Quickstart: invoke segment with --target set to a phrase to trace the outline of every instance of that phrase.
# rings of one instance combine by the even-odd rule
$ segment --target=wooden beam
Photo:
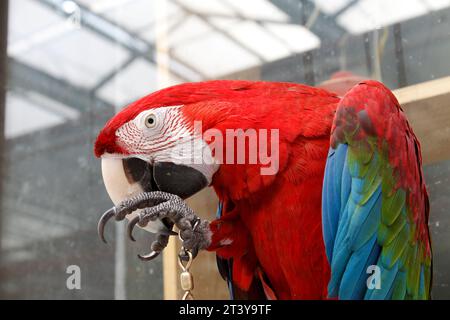
[[[155,26],[156,41],[155,39],[156,49],[157,83],[160,89],[167,87],[170,83],[170,73],[169,64],[170,60],[169,51],[169,41],[168,32],[169,30],[166,17],[166,13],[168,8],[168,0],[162,0],[157,2],[157,6],[155,10],[156,15]],[[178,264],[177,258],[178,250],[178,238],[170,237],[169,242],[166,248],[163,252],[163,291],[165,300],[177,300],[179,297]]]
[[[399,101],[409,120],[413,129],[421,144],[424,164],[430,164],[450,159],[450,77],[446,77],[439,79],[430,81],[410,86],[395,90],[394,93]]]
[[[195,299],[211,300],[222,299],[229,300],[229,295],[227,285],[225,281],[221,277],[218,270],[215,253],[203,251],[199,253],[192,266],[192,272],[194,279],[194,289],[193,293]],[[188,200],[188,204],[202,219],[206,219],[210,221],[214,220],[218,204],[218,199],[213,189],[211,188],[207,188]]]
[[[215,254],[210,252],[200,252],[192,265],[191,272],[194,278],[194,287],[193,294],[195,299],[206,300],[225,299],[229,299],[228,289],[226,283],[221,277],[218,271],[217,267]],[[180,242],[177,237],[171,237],[172,245],[164,250],[164,259],[163,263],[164,271],[164,295],[165,299],[180,299],[184,293],[181,289],[179,281],[179,276],[181,271],[177,264],[177,256],[180,249]],[[207,188],[187,200],[188,205],[203,219],[211,221],[215,219],[215,214],[218,204],[218,200],[212,188]]]

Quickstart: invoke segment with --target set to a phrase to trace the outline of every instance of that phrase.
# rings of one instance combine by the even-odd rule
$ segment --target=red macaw
[[[102,237],[106,221],[113,216],[117,220],[129,218],[129,235],[136,224],[158,233],[150,254],[140,258],[151,259],[164,249],[174,224],[178,227],[185,248],[196,254],[199,248],[217,252],[220,272],[227,279],[232,298],[309,299],[424,299],[430,298],[431,268],[431,250],[428,223],[429,203],[421,166],[420,146],[396,98],[384,85],[375,81],[364,81],[355,86],[342,97],[325,90],[299,84],[224,80],[182,84],[153,93],[131,104],[111,119],[100,133],[95,144],[95,155],[102,158],[102,168],[107,189],[116,206],[106,212],[99,222],[99,232]],[[260,136],[261,129],[278,131],[277,171],[271,174],[261,174],[264,163],[217,163],[217,151],[202,133],[212,129],[224,135],[231,129],[253,130]],[[211,222],[199,219],[183,200],[209,185],[213,187],[220,201],[217,219]],[[370,270],[378,270],[379,283],[371,287],[368,281]],[[201,130],[195,130],[195,121],[201,121]],[[224,147],[224,155],[237,150]]]

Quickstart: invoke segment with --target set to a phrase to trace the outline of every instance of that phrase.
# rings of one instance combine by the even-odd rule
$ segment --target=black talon
[[[132,241],[136,241],[132,234],[133,230],[135,226],[140,220],[140,216],[138,215],[134,216],[129,222],[127,226],[127,232],[128,236]]]
[[[138,258],[143,261],[150,261],[157,257],[160,253],[160,252],[153,251],[151,252],[150,253],[146,255],[142,255],[138,254]]]
[[[132,241],[136,241],[132,234],[135,226],[140,222],[141,218],[141,216],[139,215],[137,215],[130,220],[127,226],[127,232],[128,236]],[[160,230],[158,233],[161,235],[171,236],[175,236],[179,234],[178,233],[172,230],[170,230],[166,225],[166,229]]]
[[[99,236],[104,243],[108,243],[107,242],[104,236],[104,229],[106,224],[116,213],[116,207],[112,207],[112,208],[106,211],[101,217],[98,222],[97,230]]]
[[[174,224],[171,220],[166,217],[161,220],[165,227],[166,227],[165,229],[160,231],[159,233],[162,235],[171,236],[177,236],[178,234],[178,233],[173,231],[172,229],[174,225]]]
[[[163,230],[159,232],[162,235],[173,236],[177,236],[178,234],[178,233],[172,230],[166,229],[168,230]]]
[[[125,201],[114,207],[106,211],[101,217],[98,223],[97,229],[99,236],[103,242],[107,242],[104,236],[104,230],[107,223],[113,216],[119,221],[138,209],[146,209],[128,221],[127,227],[127,235],[132,241],[136,241],[133,235],[133,231],[137,223],[141,227],[145,227],[150,221],[159,220],[165,225],[157,231],[158,240],[153,242],[151,248],[151,252],[143,255],[138,254],[138,258],[143,261],[149,261],[155,259],[164,249],[167,245],[169,237],[175,235],[179,234],[171,229],[176,225],[181,230],[186,240],[180,238],[191,250],[193,257],[197,256],[199,247],[204,248],[208,245],[207,241],[198,235],[196,233],[202,222],[183,201],[174,195],[166,194],[159,192],[154,193],[143,193],[130,200]],[[152,198],[159,199],[157,203],[151,202]]]

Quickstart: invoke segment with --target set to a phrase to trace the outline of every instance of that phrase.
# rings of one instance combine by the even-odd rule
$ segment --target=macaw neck
[[[261,192],[267,189],[273,191],[274,184],[284,182],[293,184],[293,188],[302,183],[306,183],[310,180],[316,178],[323,179],[325,165],[329,148],[329,131],[331,122],[328,126],[328,132],[318,137],[300,137],[290,143],[280,143],[278,152],[277,165],[272,167],[277,169],[274,174],[263,174],[263,169],[267,169],[269,165],[251,164],[222,164],[214,175],[212,180],[212,184],[219,198],[223,201],[230,200],[234,202],[253,197],[259,197]]]
[[[223,239],[217,237],[216,242],[233,241],[235,245],[228,248],[220,247],[224,254],[233,257],[235,262],[244,265],[246,270],[261,270],[267,278],[271,288],[277,295],[278,299],[324,299],[327,294],[327,284],[329,280],[329,266],[326,258],[322,232],[321,203],[322,183],[328,144],[324,142],[319,152],[321,156],[316,159],[310,159],[306,168],[307,174],[303,176],[303,172],[298,172],[295,180],[290,173],[282,172],[271,184],[254,192],[249,192],[247,188],[241,188],[239,193],[233,189],[238,185],[243,185],[242,179],[234,181],[228,180],[228,184],[223,187],[220,182],[224,177],[218,176],[214,187],[220,200],[224,202],[223,214],[221,220],[226,221],[231,225],[229,233],[224,233]],[[219,174],[227,174],[227,168]],[[299,258],[293,260],[293,256]]]

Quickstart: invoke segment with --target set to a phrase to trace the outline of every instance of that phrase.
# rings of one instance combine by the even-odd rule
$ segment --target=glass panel
[[[159,299],[163,297],[160,259],[145,265],[135,255],[148,251],[153,235],[138,231],[139,244],[127,245],[122,224],[109,225],[107,231],[108,245],[103,245],[97,236],[96,225],[101,212],[112,205],[103,185],[99,161],[93,157],[93,142],[99,130],[118,108],[155,87],[155,73],[150,62],[133,59],[128,68],[122,67],[132,54],[128,48],[116,42],[112,34],[107,34],[109,26],[103,26],[101,18],[91,21],[91,28],[81,23],[78,16],[84,7],[73,2],[18,0],[9,2],[8,68],[10,73],[6,100],[4,170],[1,211],[1,227],[0,298],[38,299],[110,299],[114,298]],[[80,290],[68,288],[67,283],[77,284],[70,279],[73,272],[72,265],[80,268]],[[130,77],[140,78],[140,87],[128,86]],[[123,86],[122,72],[131,73]]]

